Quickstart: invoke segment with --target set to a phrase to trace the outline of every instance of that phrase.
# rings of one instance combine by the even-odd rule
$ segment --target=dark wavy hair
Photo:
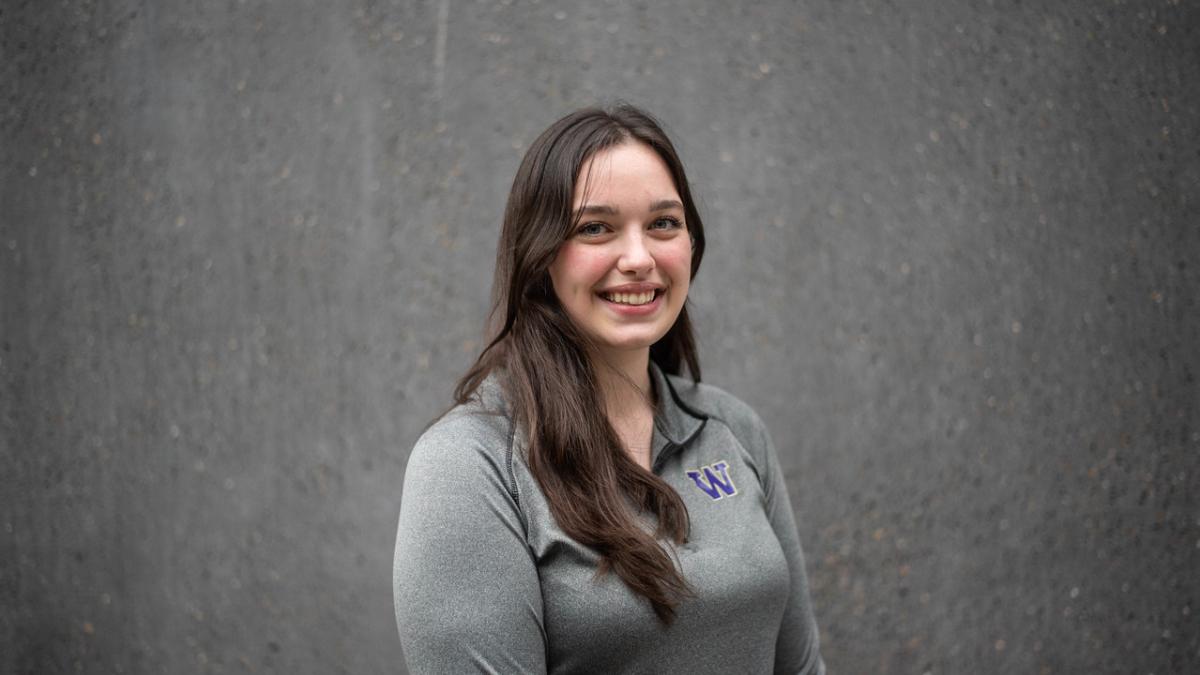
[[[654,118],[629,104],[619,104],[608,109],[582,108],[556,121],[533,142],[517,171],[507,204],[497,253],[487,345],[453,392],[457,403],[467,403],[488,374],[497,373],[514,419],[528,439],[528,464],[563,532],[601,555],[599,574],[613,572],[636,593],[647,598],[662,624],[670,624],[677,604],[692,592],[660,539],[679,545],[686,541],[690,525],[686,508],[678,493],[656,475],[638,465],[624,449],[606,414],[584,334],[572,323],[553,291],[548,269],[577,224],[572,209],[576,180],[585,164],[598,152],[626,142],[643,143],[657,153],[667,165],[684,207],[685,223],[694,244],[690,275],[695,276],[704,252],[704,232],[681,162],[671,142]],[[700,367],[686,301],[677,319],[664,337],[650,347],[650,358],[666,373],[681,375],[685,363],[693,381],[700,381]],[[648,534],[626,506],[626,500],[657,519],[656,532]]]

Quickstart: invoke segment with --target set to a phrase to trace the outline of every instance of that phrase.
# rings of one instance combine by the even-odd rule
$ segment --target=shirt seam
[[[532,556],[532,548],[530,542],[530,537],[533,527],[531,523],[531,514],[524,509],[521,497],[519,485],[516,476],[515,463],[517,432],[516,425],[510,421],[509,441],[506,446],[505,458],[506,488],[513,502],[524,529],[524,543]]]
[[[513,462],[513,450],[515,438],[515,430],[510,429],[509,439],[506,448],[506,456],[505,463],[507,483],[506,487],[519,510],[521,508],[521,502],[519,492],[517,488]]]

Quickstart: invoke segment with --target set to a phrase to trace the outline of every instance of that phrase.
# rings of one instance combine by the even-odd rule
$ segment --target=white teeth
[[[613,293],[605,294],[605,298],[609,300],[620,304],[637,305],[644,305],[654,300],[655,294],[654,290],[641,293]]]

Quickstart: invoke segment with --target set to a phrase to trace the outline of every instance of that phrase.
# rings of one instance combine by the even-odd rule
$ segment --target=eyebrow
[[[613,206],[604,204],[590,204],[582,207],[575,212],[580,215],[597,215],[595,214],[615,216],[620,214],[618,209]],[[680,201],[673,199],[662,199],[651,204],[649,210],[653,212],[668,210],[674,208],[682,209],[683,205]]]

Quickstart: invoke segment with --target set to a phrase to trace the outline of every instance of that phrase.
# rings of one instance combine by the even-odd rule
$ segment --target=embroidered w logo
[[[698,488],[705,492],[711,499],[716,500],[720,499],[724,496],[733,496],[737,494],[737,489],[727,472],[727,464],[724,460],[711,465],[702,467],[701,470],[690,470],[686,472]],[[716,476],[719,471],[720,477]]]

